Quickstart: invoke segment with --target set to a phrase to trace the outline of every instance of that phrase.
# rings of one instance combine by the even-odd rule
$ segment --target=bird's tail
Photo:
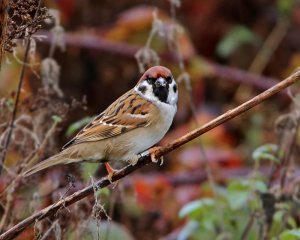
[[[73,162],[74,162],[78,159],[70,159],[70,156],[64,151],[61,152],[35,165],[31,168],[25,172],[23,174],[24,177],[27,177],[33,174],[52,166],[63,164],[67,164]]]

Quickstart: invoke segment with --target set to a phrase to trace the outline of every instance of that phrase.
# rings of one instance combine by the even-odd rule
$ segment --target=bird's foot
[[[107,177],[111,184],[112,183],[113,183],[112,179],[114,175],[117,171],[118,170],[116,170],[109,165],[110,164],[106,162],[104,163],[106,168],[106,169],[108,173]]]
[[[163,165],[164,160],[163,157],[164,156],[162,156],[158,158],[157,157],[156,155],[158,150],[161,148],[159,147],[154,147],[150,149],[149,148],[149,152],[151,159],[151,161],[154,163],[158,163],[160,166]]]

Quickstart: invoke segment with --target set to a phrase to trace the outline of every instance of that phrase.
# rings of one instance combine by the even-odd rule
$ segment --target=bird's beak
[[[155,85],[158,87],[164,87],[168,84],[167,83],[165,79],[160,77],[160,78],[156,80]]]

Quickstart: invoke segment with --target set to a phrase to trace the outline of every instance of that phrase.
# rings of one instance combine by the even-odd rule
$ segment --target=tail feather
[[[27,177],[31,175],[47,168],[50,167],[57,165],[71,163],[69,162],[74,162],[74,158],[73,161],[68,156],[62,152],[49,158],[35,165],[31,168],[25,172],[23,174],[24,177]]]

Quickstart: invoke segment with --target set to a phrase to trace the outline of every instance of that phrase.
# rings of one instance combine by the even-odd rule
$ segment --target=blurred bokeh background
[[[293,73],[300,64],[300,2],[296,0],[185,0],[143,1],[131,0],[113,1],[61,0],[51,1],[45,0],[41,3],[49,9],[52,19],[42,24],[42,28],[33,36],[20,97],[15,127],[5,160],[5,166],[0,177],[1,202],[0,207],[0,228],[2,232],[36,211],[80,189],[106,174],[103,165],[87,164],[77,164],[55,167],[33,176],[28,180],[11,183],[27,164],[39,161],[54,154],[82,127],[95,115],[102,111],[117,98],[136,84],[144,68],[158,63],[171,69],[179,84],[178,112],[169,132],[160,144],[164,145],[253,97]],[[220,239],[298,239],[300,221],[298,191],[299,135],[297,131],[299,122],[299,103],[296,85],[251,110],[165,156],[163,166],[149,165],[119,181],[117,185],[104,189],[66,209],[61,209],[58,214],[25,230],[17,239],[32,239],[36,236],[45,239]],[[2,148],[7,135],[7,124],[11,118],[26,43],[22,39],[12,54],[6,53],[2,59],[0,74],[0,142]],[[118,169],[122,164],[116,163]]]

